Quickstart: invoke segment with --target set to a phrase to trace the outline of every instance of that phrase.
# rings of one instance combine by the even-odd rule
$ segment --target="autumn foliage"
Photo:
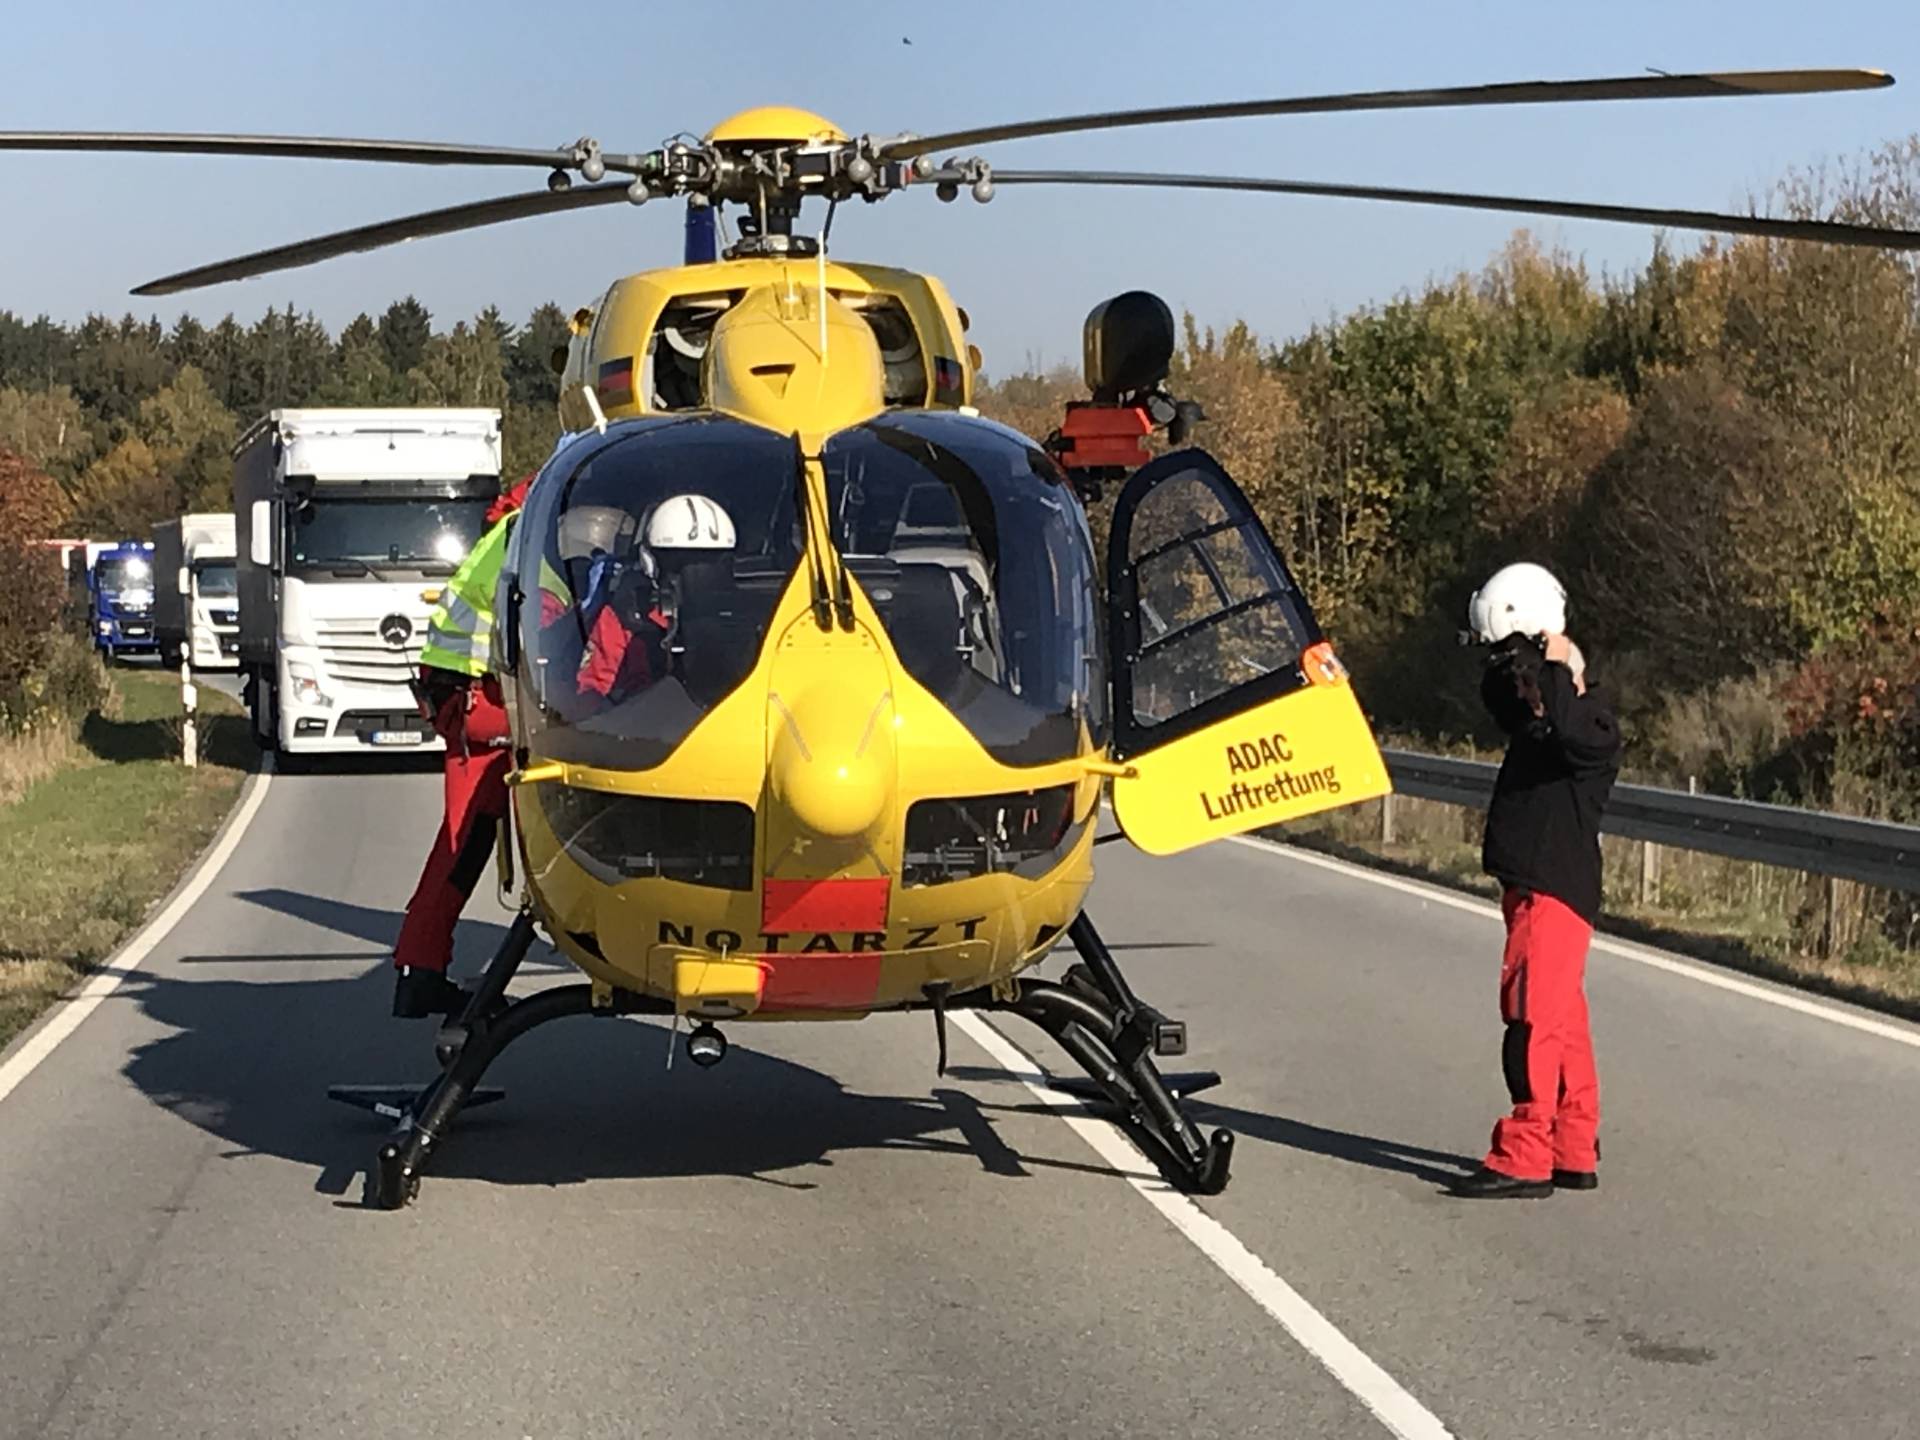
[[[59,533],[68,513],[67,500],[56,483],[17,454],[0,448],[0,735],[26,728],[35,719],[44,694],[44,679],[53,647],[57,644],[65,586],[57,551],[33,542]]]

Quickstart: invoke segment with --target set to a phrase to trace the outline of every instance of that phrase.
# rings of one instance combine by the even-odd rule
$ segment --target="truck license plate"
[[[378,746],[390,746],[419,745],[425,737],[419,732],[406,730],[395,731],[382,730],[370,732],[368,736],[369,743]]]

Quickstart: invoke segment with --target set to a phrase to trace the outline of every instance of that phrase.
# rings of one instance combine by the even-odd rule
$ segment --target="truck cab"
[[[412,688],[433,607],[443,587],[483,531],[486,512],[500,491],[500,411],[488,409],[277,409],[253,424],[236,445],[234,489],[239,610],[238,656],[256,738],[265,749],[296,753],[445,748],[420,712]]]
[[[155,634],[162,656],[171,663],[189,662],[195,670],[233,671],[238,668],[239,621],[238,581],[234,517],[230,514],[190,514],[155,526],[155,570],[158,580],[155,609]]]
[[[89,542],[87,549],[86,582],[88,597],[88,631],[96,648],[109,663],[127,654],[152,653],[155,649],[153,543],[129,540],[118,542]]]

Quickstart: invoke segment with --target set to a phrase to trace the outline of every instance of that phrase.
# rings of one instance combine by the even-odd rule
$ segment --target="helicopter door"
[[[1151,854],[1171,854],[1211,840],[1387,794],[1391,787],[1382,758],[1343,669],[1252,506],[1220,465],[1204,451],[1188,449],[1160,457],[1137,471],[1117,498],[1108,551],[1110,665],[1113,689],[1112,758],[1127,769],[1111,783],[1114,814],[1130,841]]]

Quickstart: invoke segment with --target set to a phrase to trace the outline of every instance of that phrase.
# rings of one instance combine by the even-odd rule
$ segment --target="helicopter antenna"
[[[821,366],[819,373],[819,384],[824,387],[825,381],[829,339],[828,335],[827,298],[826,251],[824,245],[816,249],[817,274],[817,304],[820,336],[819,343]]]

